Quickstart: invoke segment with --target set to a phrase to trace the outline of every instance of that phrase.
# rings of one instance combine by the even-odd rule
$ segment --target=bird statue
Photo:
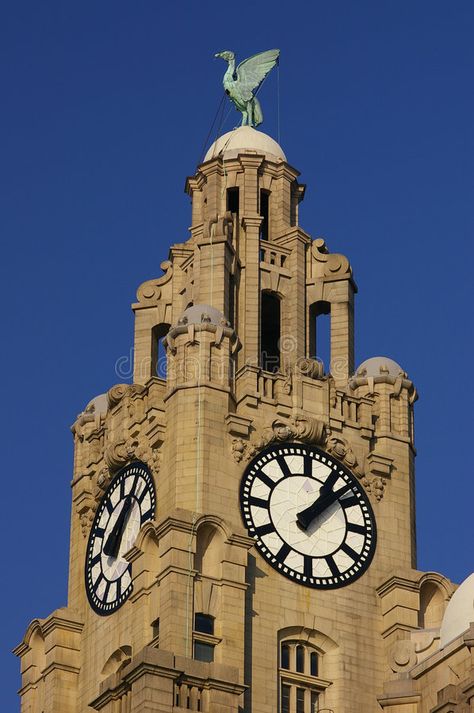
[[[223,78],[224,90],[237,109],[242,113],[242,126],[246,125],[255,127],[263,122],[263,114],[259,101],[255,95],[266,76],[277,63],[280,52],[278,48],[253,55],[235,67],[235,53],[227,50],[217,53],[214,57],[220,57],[229,63]]]

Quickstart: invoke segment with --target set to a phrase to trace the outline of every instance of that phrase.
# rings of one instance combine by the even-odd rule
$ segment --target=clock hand
[[[120,548],[123,532],[127,517],[130,511],[132,504],[132,497],[128,494],[121,511],[113,528],[104,546],[103,552],[108,556],[116,557]]]
[[[306,530],[314,519],[349,490],[351,489],[351,485],[346,485],[337,491],[333,491],[329,486],[328,488],[325,484],[321,487],[319,497],[308,507],[297,514],[297,524],[301,529]]]

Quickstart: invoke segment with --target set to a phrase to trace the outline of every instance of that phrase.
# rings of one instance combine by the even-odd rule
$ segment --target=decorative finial
[[[223,77],[224,90],[234,104],[237,110],[242,113],[242,126],[246,125],[255,127],[262,123],[263,115],[261,107],[256,95],[259,88],[266,76],[277,63],[280,53],[280,49],[273,49],[252,56],[235,67],[235,54],[228,50],[217,53],[214,57],[219,57],[228,62],[228,68]]]

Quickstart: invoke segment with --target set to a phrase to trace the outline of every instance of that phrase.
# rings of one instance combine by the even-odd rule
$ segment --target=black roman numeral
[[[258,526],[260,527],[255,528],[255,533],[260,537],[273,533],[275,530],[273,525],[271,522],[264,525]]]
[[[352,495],[346,498],[340,498],[339,503],[342,507],[347,508],[358,504],[358,498],[354,495]]]
[[[344,542],[341,546],[340,549],[346,554],[353,559],[354,563],[355,562],[359,559],[359,556],[357,552]]]
[[[105,533],[105,529],[100,527],[96,527],[95,530],[95,534],[97,538],[103,538],[103,537]]]
[[[308,577],[312,577],[313,575],[313,559],[309,556],[305,555],[307,556],[304,556],[304,574]]]
[[[351,532],[364,535],[366,534],[366,530],[364,526],[356,523],[348,522],[347,526],[347,530]],[[344,500],[340,502],[344,503]]]
[[[97,595],[97,590],[101,583],[104,578],[105,580],[105,578],[101,572],[98,577],[94,583],[93,584],[93,588]]]
[[[275,483],[270,477],[261,471],[260,470],[257,476],[259,480],[260,480],[271,489],[274,487]]]
[[[253,496],[249,498],[249,504],[252,505],[259,507],[263,507],[267,508],[268,506],[268,501],[264,499]]]
[[[101,553],[99,552],[96,556],[91,559],[90,564],[91,567],[96,566],[94,565],[101,561]]]
[[[291,551],[291,547],[286,543],[284,543],[278,552],[275,556],[278,561],[282,563],[283,563],[286,558],[290,552]]]
[[[323,485],[324,489],[327,490],[331,489],[332,490],[334,485],[339,478],[339,475],[337,471],[333,470],[327,478]]]
[[[151,508],[150,509],[146,511],[142,516],[141,514],[141,521],[143,522],[147,521],[152,518],[153,514],[153,512]]]
[[[106,602],[110,588],[111,584],[111,582],[107,582],[104,592],[104,593],[102,597],[102,601]]]
[[[340,575],[340,572],[335,562],[333,557],[329,555],[325,557],[325,560],[333,576],[336,577]]]
[[[113,511],[114,508],[112,504],[110,499],[109,498],[106,502],[106,508],[108,512],[109,515],[111,515]]]
[[[280,455],[276,459],[281,469],[284,476],[285,477],[291,476],[292,474],[287,463],[285,457]]]
[[[135,494],[135,490],[139,479],[139,475],[137,473],[134,478],[132,486],[130,490],[129,494],[136,497]]]
[[[145,484],[144,482],[143,488],[139,496],[135,496],[139,504],[141,504],[143,501],[147,493],[147,489]]]
[[[304,454],[304,474],[308,477],[312,477],[312,465],[313,461],[312,457],[308,454]]]

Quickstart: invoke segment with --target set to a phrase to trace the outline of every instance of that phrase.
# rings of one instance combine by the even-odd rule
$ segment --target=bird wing
[[[250,101],[255,91],[260,85],[266,76],[277,62],[280,53],[280,49],[273,49],[251,56],[239,64],[236,71],[237,77],[242,98],[246,101]]]

